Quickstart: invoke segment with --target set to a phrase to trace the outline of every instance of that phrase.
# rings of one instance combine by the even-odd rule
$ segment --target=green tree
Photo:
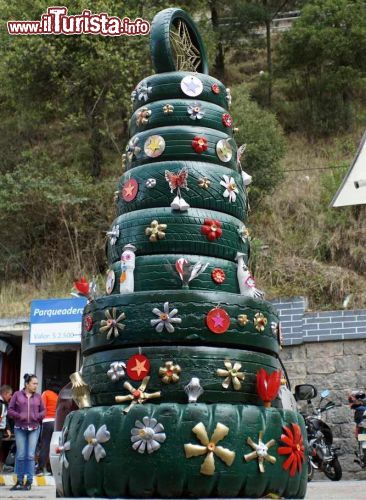
[[[337,130],[349,128],[352,123],[351,99],[354,91],[365,76],[366,66],[366,3],[362,0],[313,0],[304,7],[300,18],[289,32],[285,33],[279,48],[282,75],[286,75],[290,85],[285,84],[288,98],[294,100],[297,113],[297,122],[310,133],[327,133]]]
[[[235,103],[235,107],[232,111],[235,125],[239,130],[235,135],[235,139],[238,145],[245,143],[247,145],[244,156],[241,162],[243,169],[253,177],[253,182],[250,188],[250,200],[252,208],[258,205],[262,198],[273,191],[280,182],[283,177],[280,161],[284,153],[284,140],[282,131],[274,115],[270,112],[259,107],[255,102],[251,100],[246,86],[242,84],[232,87],[233,99]]]

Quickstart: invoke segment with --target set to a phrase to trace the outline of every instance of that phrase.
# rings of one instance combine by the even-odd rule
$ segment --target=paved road
[[[308,491],[305,500],[366,500],[366,481],[342,481],[338,482],[324,481],[313,481],[308,486]],[[4,486],[0,486],[0,498],[5,500],[51,500],[55,499],[55,489],[51,486],[36,486],[29,492],[10,492],[8,487]]]

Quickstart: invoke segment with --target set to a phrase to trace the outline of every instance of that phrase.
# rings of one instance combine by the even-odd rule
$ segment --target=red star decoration
[[[220,308],[214,308],[207,314],[206,318],[206,322],[207,326],[213,333],[217,334],[221,334],[225,333],[228,329],[230,325],[230,317],[226,311]]]
[[[137,381],[142,380],[149,374],[150,370],[150,361],[146,356],[137,354],[130,357],[128,361],[126,366],[126,370],[128,377],[132,379]]]
[[[84,326],[86,331],[89,332],[90,332],[93,326],[93,320],[91,315],[86,315],[84,319]]]
[[[214,83],[213,85],[212,83],[211,89],[213,93],[218,94],[220,93],[220,89],[218,84]]]
[[[134,179],[130,179],[129,181],[125,182],[122,188],[122,196],[124,200],[124,201],[128,202],[132,201],[136,198],[138,190],[138,184],[136,180]]]

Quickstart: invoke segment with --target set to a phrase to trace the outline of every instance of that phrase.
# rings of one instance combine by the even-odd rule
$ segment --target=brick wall
[[[307,300],[303,296],[289,299],[280,299],[272,301],[272,303],[280,314],[282,328],[284,337],[285,345],[289,345],[313,342],[360,339],[366,339],[366,309],[360,310],[346,310],[311,312],[306,312],[307,306]]]

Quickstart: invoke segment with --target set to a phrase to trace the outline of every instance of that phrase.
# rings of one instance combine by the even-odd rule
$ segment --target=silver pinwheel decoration
[[[126,147],[126,156],[128,161],[130,162],[134,159],[133,158],[137,156],[141,150],[141,149],[138,145],[139,140],[138,136],[133,136],[129,141]]]
[[[173,333],[175,329],[173,324],[179,324],[183,321],[180,317],[176,317],[177,313],[178,313],[178,309],[174,308],[169,313],[169,302],[165,302],[163,306],[163,311],[162,311],[155,307],[152,311],[159,319],[151,319],[151,326],[154,326],[156,331],[160,334],[164,328],[170,333]]]
[[[148,99],[149,95],[152,91],[152,87],[145,83],[140,83],[136,88],[131,94],[131,99],[133,103],[137,98],[138,101],[142,101],[146,102]]]
[[[119,331],[121,331],[126,327],[121,321],[127,317],[123,311],[117,318],[117,313],[116,308],[112,308],[112,311],[106,309],[105,314],[106,320],[102,320],[100,330],[101,333],[107,333],[107,340],[109,340],[112,336],[117,337],[119,336]]]
[[[69,441],[64,441],[67,439],[68,429],[67,427],[64,427],[62,431],[61,435],[59,438],[59,445],[56,449],[56,453],[58,453],[61,466],[62,467],[68,468],[69,467],[69,463],[66,456],[66,451],[69,451],[71,448],[71,442]]]
[[[95,458],[97,462],[98,462],[106,456],[105,450],[102,445],[110,439],[110,433],[107,429],[106,425],[102,425],[96,433],[94,425],[90,424],[87,428],[84,433],[84,437],[88,444],[82,449],[82,454],[85,460],[88,461],[94,451]]]
[[[236,390],[240,390],[242,385],[242,381],[246,378],[244,373],[240,371],[242,364],[236,361],[233,366],[231,360],[225,360],[224,363],[226,369],[217,369],[217,375],[221,377],[226,377],[222,384],[223,389],[228,389],[231,383],[235,391]]]
[[[107,375],[111,380],[113,382],[117,381],[123,378],[125,375],[126,364],[124,362],[120,361],[115,361],[110,364],[110,367],[108,371],[107,370]]]
[[[139,453],[143,454],[146,450],[149,455],[150,454],[156,451],[160,448],[162,443],[166,440],[166,436],[163,425],[159,423],[156,419],[145,416],[142,421],[138,420],[135,421],[135,427],[131,429],[131,436],[132,448]]]
[[[120,234],[120,230],[118,225],[114,225],[110,230],[106,232],[106,234],[110,242],[110,245],[114,246],[117,241]]]

